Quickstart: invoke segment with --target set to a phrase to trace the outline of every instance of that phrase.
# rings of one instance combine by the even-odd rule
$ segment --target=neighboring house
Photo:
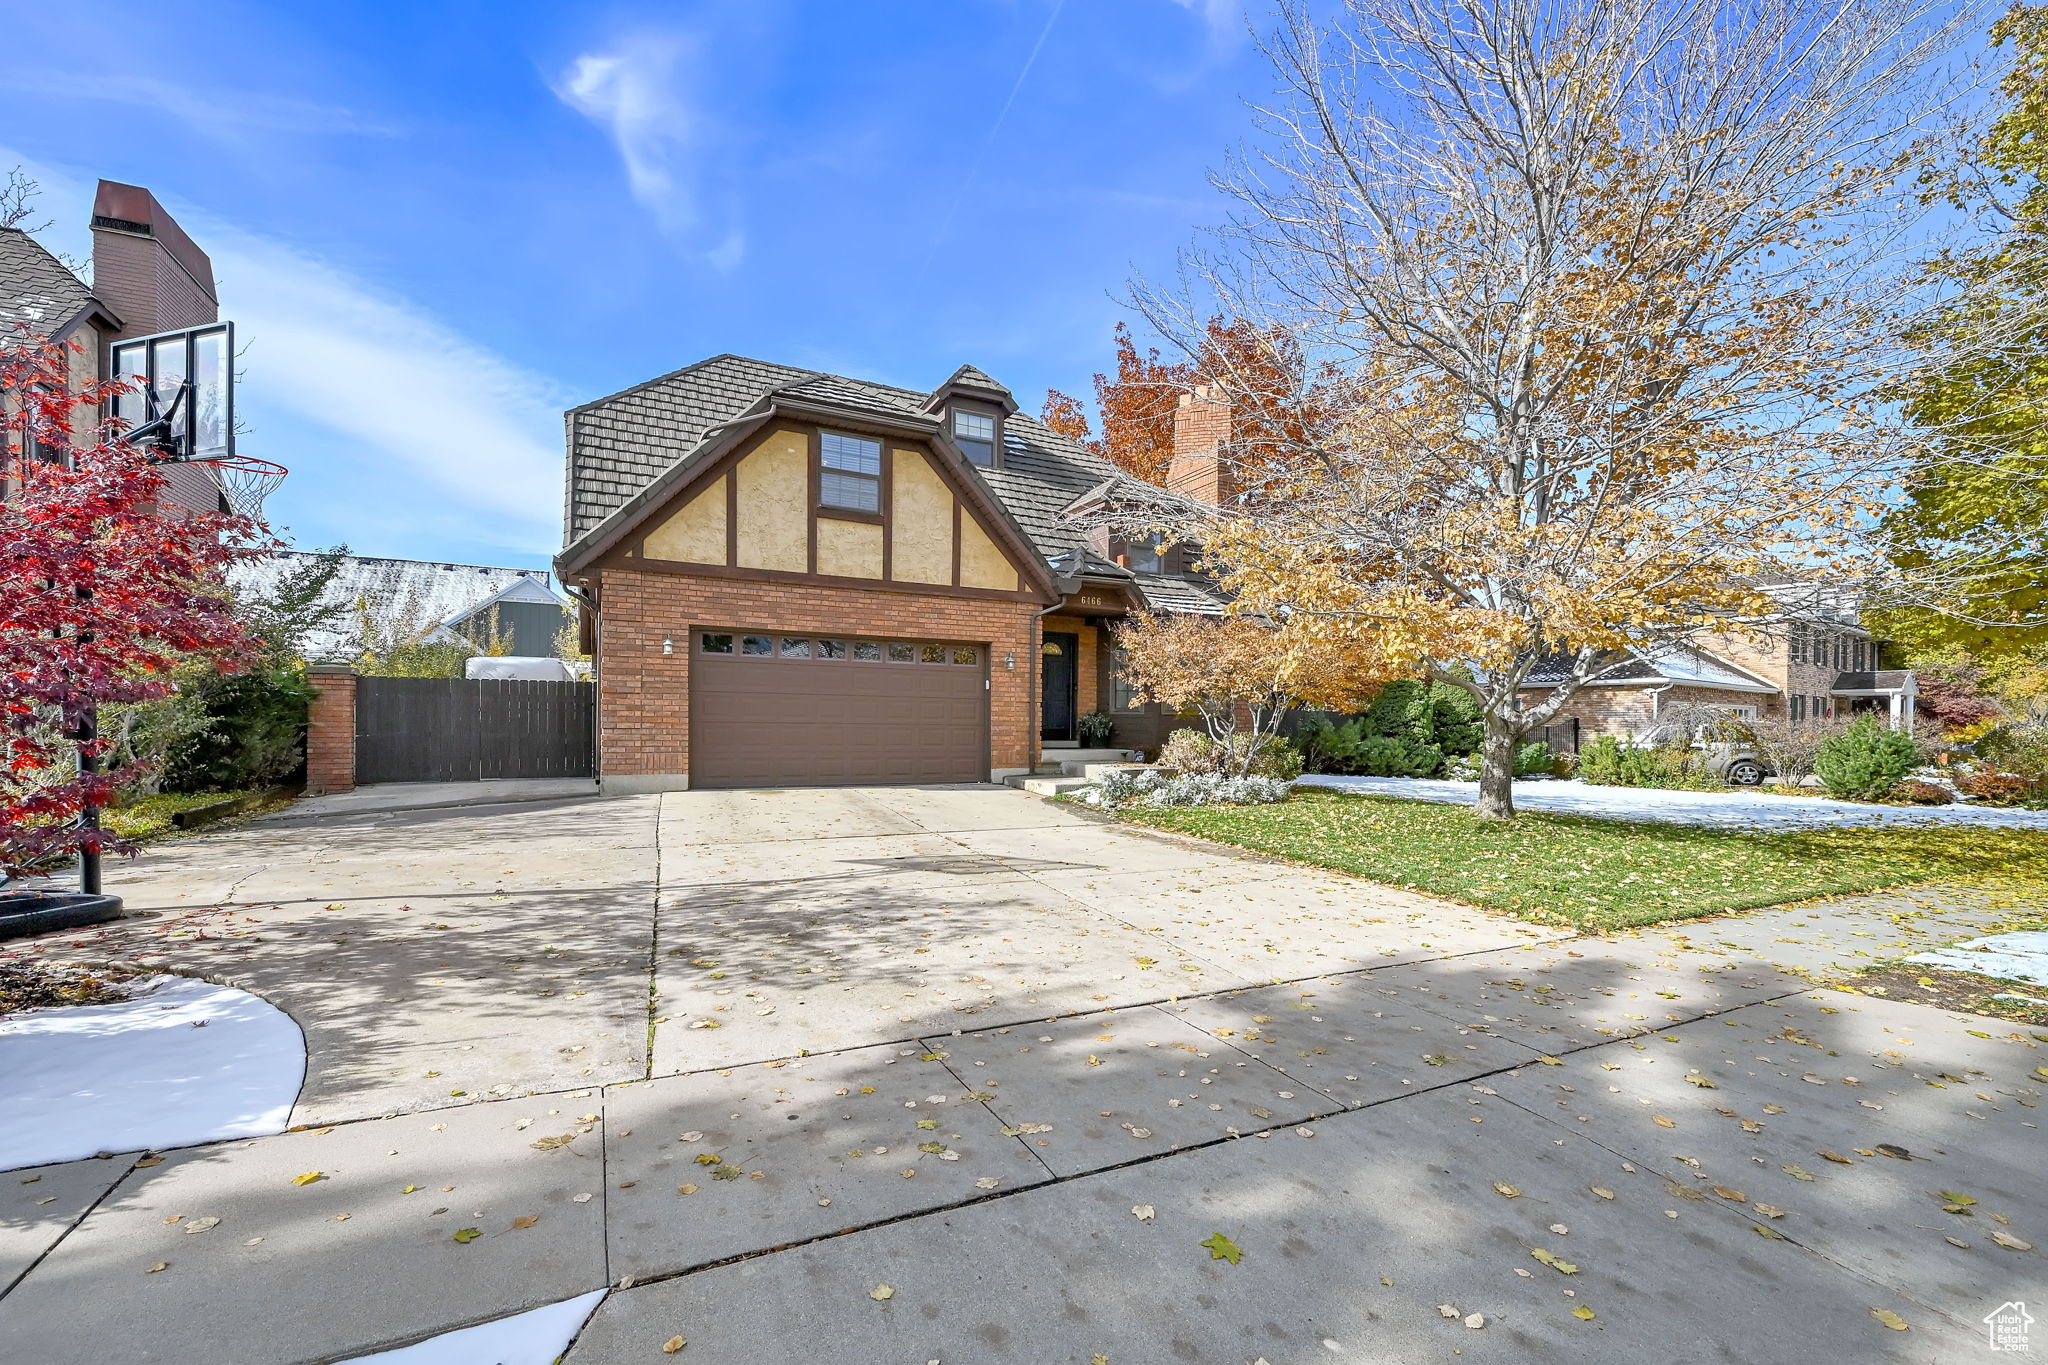
[[[0,228],[0,336],[13,335],[19,327],[44,340],[77,343],[71,360],[74,383],[88,383],[106,376],[113,342],[218,321],[218,303],[210,260],[145,188],[100,180],[91,218],[93,254],[90,285],[21,228]],[[228,510],[221,488],[210,468],[196,464],[165,465],[165,502],[198,511]]]
[[[1552,749],[1570,750],[1592,737],[1637,735],[1651,728],[1665,706],[1678,702],[1716,706],[1744,718],[1808,723],[1868,710],[1885,716],[1892,727],[1912,731],[1916,689],[1912,671],[1879,669],[1879,642],[1860,625],[1854,603],[1842,594],[1787,581],[1766,588],[1783,610],[1760,624],[1762,640],[1734,631],[1693,645],[1666,645],[1621,657],[1567,703],[1548,731]],[[1562,676],[1561,667],[1536,670],[1529,677],[1531,699]]]
[[[565,549],[554,561],[561,580],[579,600],[598,681],[601,779],[609,790],[987,780],[1031,770],[1045,748],[1074,747],[1080,714],[1108,711],[1118,746],[1150,748],[1177,722],[1119,685],[1107,626],[1136,611],[1220,612],[1215,588],[1189,568],[1186,550],[1115,541],[1076,518],[1119,477],[1116,467],[1021,412],[1005,387],[968,365],[927,393],[722,354],[569,411]],[[1227,433],[1227,408],[1188,400],[1176,428],[1176,487],[1196,495],[1217,478],[1216,442]]]
[[[483,654],[496,639],[512,655],[545,656],[554,654],[558,635],[571,620],[568,604],[552,590],[550,575],[544,571],[375,557],[343,556],[321,602],[336,609],[328,624],[296,644],[300,655],[309,660],[354,661],[368,648],[364,627],[374,639],[416,637],[429,643],[464,644]],[[258,596],[272,594],[285,575],[325,557],[312,552],[285,551],[238,563],[229,573],[236,590]]]

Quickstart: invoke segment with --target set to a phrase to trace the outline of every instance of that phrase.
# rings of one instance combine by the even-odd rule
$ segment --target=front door
[[[1075,739],[1077,668],[1079,638],[1076,633],[1046,632],[1043,637],[1042,654],[1042,726],[1041,737],[1043,741],[1071,741]]]

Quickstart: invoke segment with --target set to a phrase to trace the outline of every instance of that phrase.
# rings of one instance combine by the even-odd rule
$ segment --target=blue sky
[[[1108,359],[1120,292],[1133,270],[1156,271],[1223,207],[1207,184],[1269,83],[1235,0],[807,0],[592,5],[475,3],[133,6],[112,26],[94,5],[15,7],[0,82],[10,106],[62,110],[0,129],[0,172],[18,162],[44,182],[51,245],[83,253],[92,181],[100,175],[151,187],[214,258],[225,313],[241,327],[245,449],[293,468],[270,512],[301,546],[346,542],[359,553],[541,566],[560,542],[561,410],[723,350],[928,389],[966,361],[1004,379],[1034,411],[1048,385],[1081,395]],[[124,53],[151,75],[114,76]]]

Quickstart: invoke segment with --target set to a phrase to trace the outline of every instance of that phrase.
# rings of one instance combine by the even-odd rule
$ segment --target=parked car
[[[1770,767],[1753,747],[1736,742],[1702,742],[1697,745],[1705,754],[1705,764],[1708,770],[1733,785],[1759,786],[1773,773]]]

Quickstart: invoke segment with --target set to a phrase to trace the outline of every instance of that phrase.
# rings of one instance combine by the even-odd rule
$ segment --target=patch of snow
[[[2048,986],[2048,932],[2022,931],[1971,940],[1907,957],[1908,962],[1992,977],[2024,981],[2037,986]]]
[[[113,1004],[37,1009],[0,1021],[0,1169],[16,1169],[92,1157],[98,1153],[167,1149],[225,1139],[283,1132],[305,1075],[304,1037],[289,1016],[247,992],[194,979],[166,976],[149,979],[133,997]]]
[[[1685,791],[1597,786],[1577,780],[1518,780],[1512,784],[1516,809],[1626,820],[1671,823],[1763,832],[1851,827],[1964,825],[1991,828],[2048,829],[2048,812],[1971,806],[1902,807],[1750,791]],[[1477,784],[1450,780],[1314,775],[1300,777],[1297,784],[1449,804],[1476,804]]]
[[[551,1365],[566,1349],[607,1290],[601,1289],[577,1297],[466,1328],[451,1331],[405,1347],[353,1359],[355,1365],[491,1365]]]

